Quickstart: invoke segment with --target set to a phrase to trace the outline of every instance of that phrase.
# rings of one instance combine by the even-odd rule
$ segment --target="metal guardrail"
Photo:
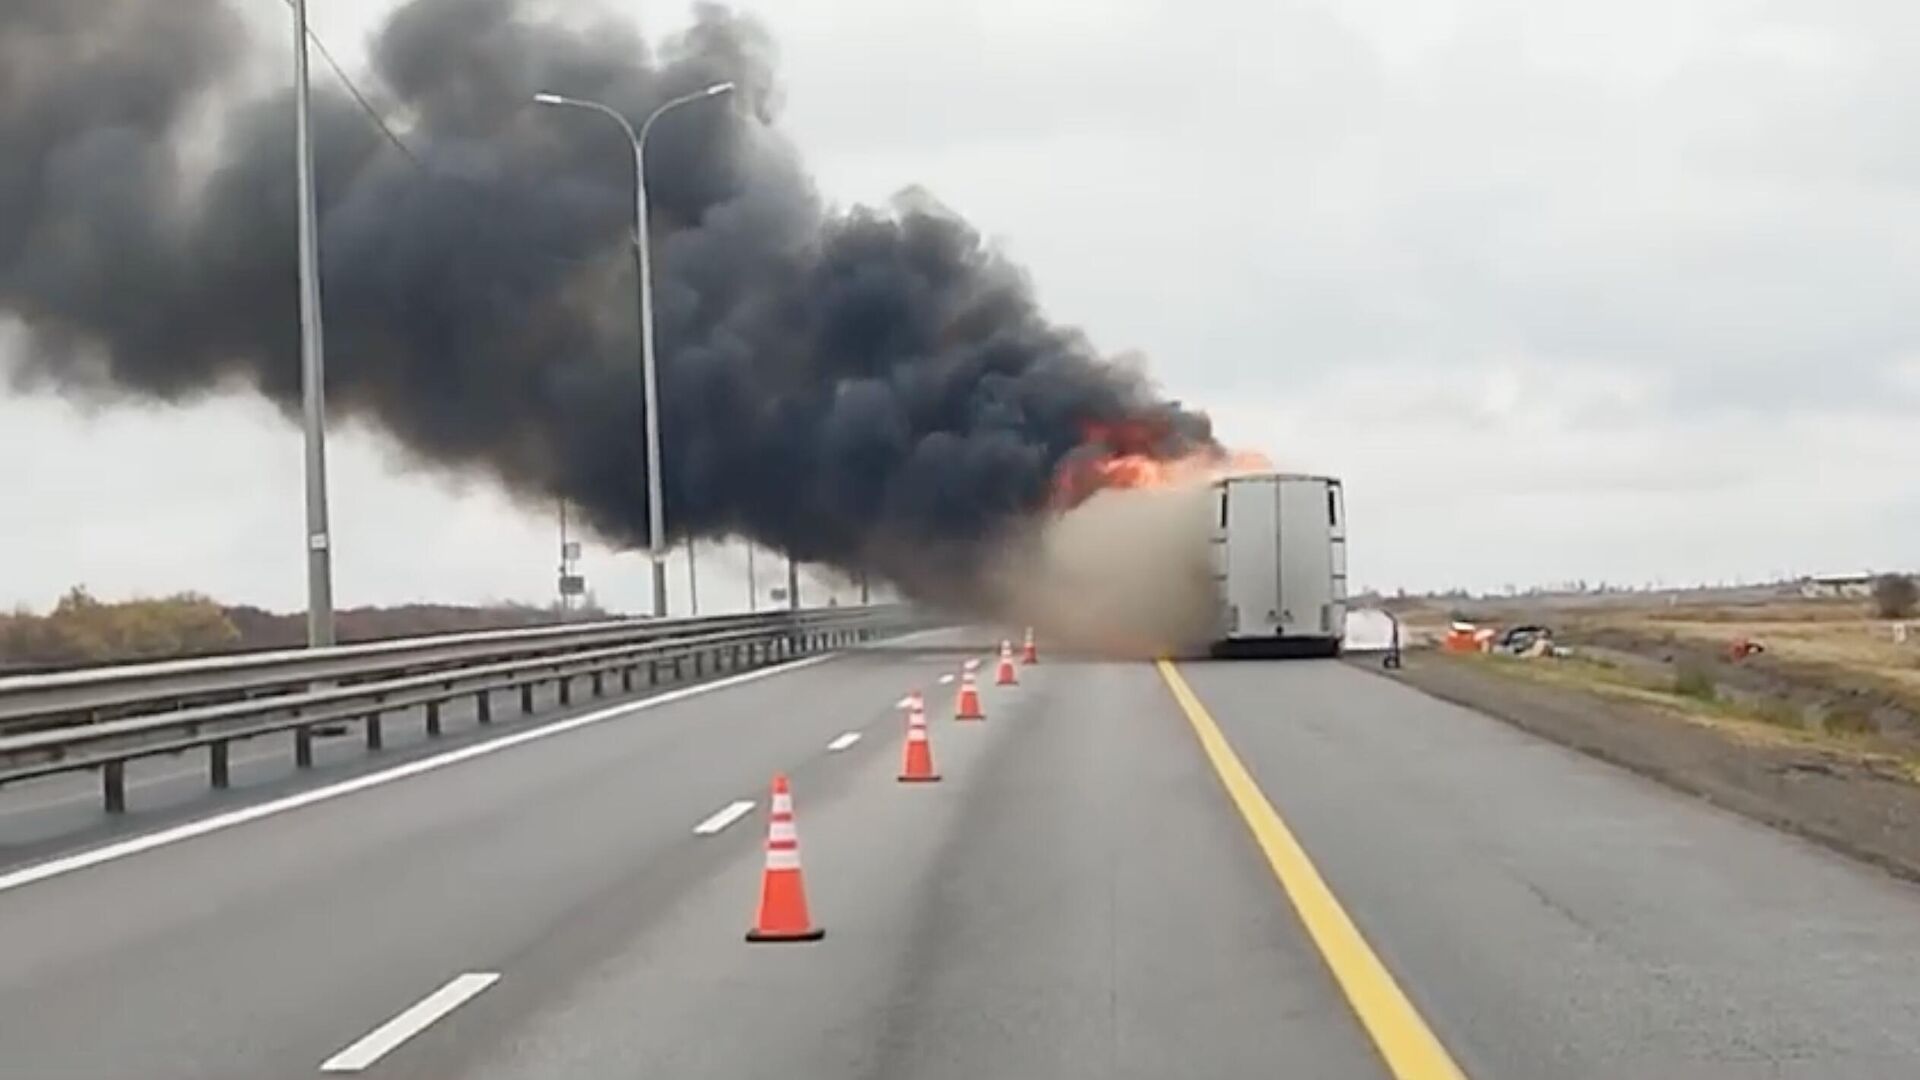
[[[102,720],[161,707],[286,691],[320,682],[353,680],[523,656],[572,651],[590,647],[649,641],[707,631],[782,626],[839,610],[791,612],[665,620],[636,619],[506,630],[455,633],[313,649],[294,649],[122,665],[0,678],[0,736],[29,727]]]
[[[560,705],[570,704],[575,681],[586,678],[595,697],[605,694],[608,677],[618,676],[623,691],[659,684],[663,666],[677,680],[691,664],[693,674],[742,669],[868,639],[909,625],[905,610],[891,606],[698,619],[630,621],[440,636],[319,649],[243,655],[0,679],[0,784],[60,773],[101,770],[104,805],[112,814],[125,811],[125,763],[205,747],[211,787],[229,787],[231,743],[291,731],[297,768],[311,768],[315,728],[359,722],[370,751],[383,747],[385,717],[404,709],[420,708],[429,737],[441,734],[441,705],[471,694],[479,724],[491,724],[494,694],[517,689],[522,713],[533,713],[535,687],[553,682]]]

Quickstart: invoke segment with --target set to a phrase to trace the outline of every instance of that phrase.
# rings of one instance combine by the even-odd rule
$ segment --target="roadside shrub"
[[[1873,718],[1871,705],[1867,702],[1854,700],[1832,702],[1824,711],[1821,720],[1822,729],[1829,734],[1844,735],[1862,735],[1875,733],[1879,730]]]
[[[1877,579],[1873,587],[1872,598],[1874,611],[1879,617],[1889,619],[1904,619],[1912,616],[1920,605],[1920,587],[1911,576],[1903,574],[1886,574]]]
[[[68,664],[190,655],[230,648],[240,640],[237,631],[219,606],[204,596],[188,593],[161,599],[142,599],[111,603],[96,600],[83,588],[75,587],[62,597],[50,613],[41,617],[22,611],[0,620],[0,660],[17,664]]]
[[[1675,671],[1673,691],[1676,695],[1706,702],[1714,702],[1718,700],[1717,686],[1711,674],[1701,667],[1690,664],[1683,664]]]
[[[1763,722],[1776,726],[1797,728],[1803,726],[1803,713],[1801,707],[1786,697],[1768,696],[1760,701],[1754,709],[1754,716]]]

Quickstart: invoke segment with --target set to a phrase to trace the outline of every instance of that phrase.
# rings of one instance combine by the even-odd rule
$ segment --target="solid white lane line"
[[[693,831],[698,835],[715,835],[753,810],[755,803],[750,800],[737,800],[708,817],[695,827]]]
[[[860,740],[861,732],[845,732],[828,743],[827,747],[830,751],[837,752],[845,750]]]
[[[939,676],[938,683],[944,685],[950,685],[954,680],[954,675],[950,673]]]
[[[499,973],[464,973],[323,1062],[320,1067],[321,1072],[359,1072],[370,1066],[403,1043],[489,987],[500,978]]]
[[[828,653],[667,692],[639,701],[623,704],[457,749],[449,752],[264,803],[216,815],[0,874],[0,893],[6,891],[243,824],[384,785],[578,729],[702,694],[823,663],[840,654]]]

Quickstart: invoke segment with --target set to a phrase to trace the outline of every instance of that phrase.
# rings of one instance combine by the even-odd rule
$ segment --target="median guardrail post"
[[[476,692],[476,708],[478,723],[482,725],[489,725],[492,721],[490,692],[484,689]]]
[[[109,761],[102,766],[103,795],[105,811],[110,814],[120,814],[126,811],[124,761]]]
[[[229,741],[221,740],[209,744],[210,785],[216,789],[225,789],[229,787]]]
[[[439,737],[442,732],[440,705],[439,701],[429,701],[425,707],[425,726],[426,734],[430,737]]]

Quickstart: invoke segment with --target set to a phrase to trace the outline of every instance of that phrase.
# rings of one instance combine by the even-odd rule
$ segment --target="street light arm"
[[[568,97],[563,95],[547,93],[536,94],[534,101],[540,104],[586,109],[607,116],[620,126],[630,142],[638,142],[635,132],[627,118],[617,110],[599,102]]]
[[[604,115],[618,124],[632,146],[637,189],[644,190],[644,145],[653,125],[662,115],[677,107],[734,91],[736,84],[728,80],[668,100],[650,112],[637,132],[621,112],[603,103],[551,93],[537,93],[534,99],[538,104],[585,109]],[[644,242],[644,225],[636,219],[635,242]]]
[[[675,108],[711,97],[730,92],[735,88],[731,81],[716,84],[670,99],[654,109],[644,120],[637,140],[643,144],[652,126],[662,115]]]
[[[655,122],[665,113],[680,106],[734,91],[735,84],[729,81],[715,84],[673,98],[663,103],[650,112],[637,132],[623,114],[611,107],[599,102],[550,93],[537,93],[534,100],[541,104],[587,109],[608,116],[618,124],[631,142],[641,145]]]
[[[632,149],[634,164],[636,187],[644,185],[641,133],[637,134],[625,116],[616,109],[596,101],[578,99],[551,93],[538,93],[534,99],[539,104],[583,109],[606,116],[620,127]],[[633,239],[637,244],[643,239],[640,223],[636,220]]]

